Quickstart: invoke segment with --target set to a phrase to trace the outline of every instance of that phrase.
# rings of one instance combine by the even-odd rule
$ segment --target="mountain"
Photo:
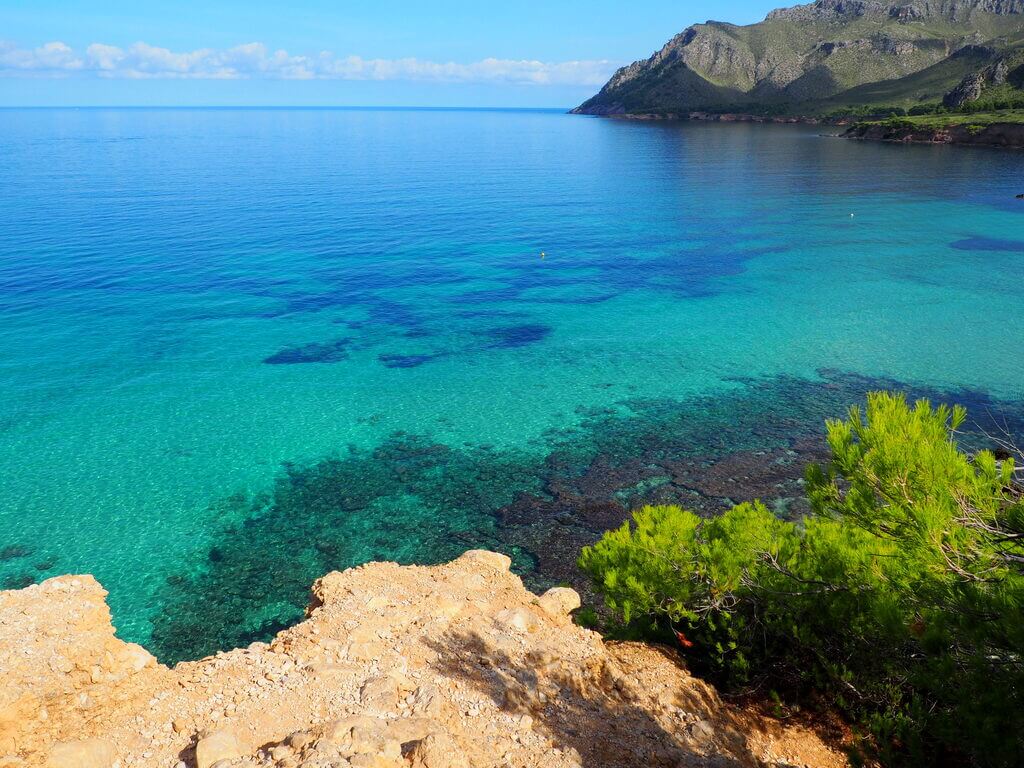
[[[760,23],[744,26],[713,21],[688,27],[647,60],[636,62],[617,71],[600,92],[573,111],[580,114],[675,113],[696,111],[783,114],[813,114],[846,107],[883,104],[908,108],[918,104],[937,103],[967,79],[1003,62],[1016,62],[1024,47],[1024,0],[904,0],[900,2],[880,2],[873,0],[819,0],[810,4],[773,11]],[[1018,67],[1007,71],[1008,81],[1019,87],[1024,71]]]

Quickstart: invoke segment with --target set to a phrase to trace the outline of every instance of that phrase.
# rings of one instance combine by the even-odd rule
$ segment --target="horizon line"
[[[120,105],[116,104],[102,105],[70,105],[0,105],[0,110],[52,109],[56,110],[121,109],[204,109],[301,110],[378,110],[457,111],[570,111],[574,107],[480,106],[440,106],[418,105],[302,105],[191,105],[187,104],[179,105]]]

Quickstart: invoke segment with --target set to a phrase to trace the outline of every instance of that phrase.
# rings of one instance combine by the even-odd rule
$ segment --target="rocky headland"
[[[314,584],[306,619],[272,640],[167,668],[140,647],[117,639],[102,586],[90,576],[65,576],[0,595],[0,767],[45,766],[52,768],[270,768],[428,768],[494,766],[842,766],[846,760],[805,727],[783,724],[725,702],[712,687],[690,676],[674,651],[638,644],[608,642],[571,621],[580,599],[574,591],[557,587],[538,597],[525,589],[504,555],[473,550],[447,565],[424,567],[377,563],[327,575]]]
[[[742,26],[716,21],[693,25],[674,37],[648,58],[620,68],[598,93],[574,109],[573,113],[604,116],[677,117],[767,122],[806,119],[930,114],[944,110],[971,112],[1021,108],[1024,98],[1024,5],[1018,0],[817,0],[811,3],[773,11],[760,23]]]
[[[695,111],[776,115],[820,115],[853,106],[885,105],[903,106],[944,101],[961,105],[982,97],[985,83],[1018,91],[1024,79],[1021,37],[1024,27],[1024,5],[1018,0],[902,0],[892,2],[817,0],[811,3],[773,11],[760,23],[743,27],[721,22],[693,25],[669,41],[662,49],[615,72],[602,89],[572,112],[588,115],[689,113]]]

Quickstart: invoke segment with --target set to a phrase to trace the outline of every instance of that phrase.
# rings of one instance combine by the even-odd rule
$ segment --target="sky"
[[[484,2],[461,0],[288,0],[0,0],[0,106],[338,106],[573,107],[597,91],[617,67],[650,55],[688,25],[711,19],[742,24],[756,22],[781,3],[761,0],[633,0],[519,0],[483,10]]]

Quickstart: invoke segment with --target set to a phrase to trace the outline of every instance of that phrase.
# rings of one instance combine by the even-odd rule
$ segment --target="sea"
[[[430,565],[479,546],[507,552],[528,586],[584,585],[574,565],[579,550],[645,503],[679,503],[708,515],[757,496],[791,519],[807,511],[799,489],[804,463],[826,460],[823,425],[880,388],[967,406],[973,419],[964,439],[975,444],[1024,433],[1024,204],[1024,153],[1009,150],[872,143],[829,137],[827,127],[601,119],[542,110],[317,109],[0,109],[0,588],[18,588],[62,573],[92,573],[107,589],[117,633],[173,663],[264,639],[301,618],[313,579],[376,559]]]

